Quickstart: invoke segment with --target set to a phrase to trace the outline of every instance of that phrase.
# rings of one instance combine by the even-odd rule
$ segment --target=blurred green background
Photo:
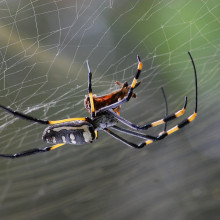
[[[151,122],[162,118],[164,114],[164,102],[160,89],[164,87],[168,102],[170,114],[182,107],[185,95],[189,96],[186,117],[193,113],[195,96],[193,70],[187,51],[191,52],[197,68],[199,92],[199,107],[197,119],[187,127],[160,142],[155,143],[141,150],[132,150],[103,132],[99,132],[99,138],[92,145],[74,146],[69,145],[51,152],[15,160],[0,159],[0,219],[143,219],[220,219],[220,171],[219,128],[220,65],[220,1],[183,0],[179,1],[113,0],[57,1],[13,1],[0,2],[0,59],[1,67],[0,90],[0,103],[13,109],[44,119],[58,120],[63,118],[89,116],[83,105],[83,100],[87,92],[87,70],[85,61],[89,60],[93,75],[93,92],[99,94],[104,94],[116,89],[115,81],[131,81],[137,66],[136,55],[140,55],[144,65],[141,77],[142,84],[136,90],[137,98],[122,106],[121,115],[135,123]],[[0,133],[1,153],[14,153],[33,148],[48,146],[40,140],[44,126],[17,119],[0,110]],[[159,127],[145,133],[157,135],[163,128]],[[131,137],[123,136],[137,143],[142,141]],[[179,119],[167,125],[171,128]]]

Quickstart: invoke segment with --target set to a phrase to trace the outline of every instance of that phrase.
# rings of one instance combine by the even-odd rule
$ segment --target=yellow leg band
[[[142,70],[143,64],[142,62],[139,62],[138,66],[138,70]]]
[[[178,130],[179,130],[178,126],[176,126],[167,131],[167,135],[169,135],[177,131]]]
[[[161,124],[165,123],[163,119],[159,120],[155,122],[154,121],[151,125],[152,127],[157,126]]]
[[[137,80],[138,79],[134,78],[132,84],[131,83],[131,88],[134,88],[137,82]]]
[[[53,121],[49,121],[49,124],[57,124],[65,122],[74,121],[86,121],[86,118],[71,118],[67,119]]]
[[[197,114],[198,113],[195,113],[189,117],[188,120],[190,122],[194,120],[196,118]]]
[[[53,150],[64,145],[64,143],[60,143],[62,144],[58,144],[51,147],[50,150]]]
[[[153,143],[153,141],[151,140],[149,140],[144,143],[147,145]]]
[[[93,97],[92,93],[89,93],[90,100],[91,108],[92,112],[95,112],[94,104]]]
[[[185,113],[185,108],[182,109],[174,114],[176,115],[174,116],[179,117]]]

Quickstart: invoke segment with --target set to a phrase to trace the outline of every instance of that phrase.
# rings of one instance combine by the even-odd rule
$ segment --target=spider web
[[[137,54],[142,58],[143,70],[140,77],[141,85],[136,89],[137,97],[121,107],[121,115],[135,123],[151,122],[164,117],[165,106],[160,87],[164,88],[168,102],[169,112],[173,113],[182,107],[185,95],[189,96],[186,118],[194,111],[195,94],[193,68],[187,51],[191,52],[195,62],[198,74],[199,100],[198,118],[186,128],[162,141],[140,151],[135,151],[99,131],[99,138],[92,145],[78,146],[67,146],[48,153],[15,160],[0,160],[1,168],[0,191],[1,215],[5,219],[46,219],[50,218],[83,219],[164,219],[164,215],[169,219],[204,219],[219,216],[219,184],[220,152],[218,148],[219,138],[219,116],[220,76],[219,72],[220,48],[220,3],[216,0],[179,1],[143,0],[84,0],[80,1],[17,0],[0,2],[0,103],[13,109],[41,119],[57,120],[72,117],[90,116],[84,108],[83,101],[87,91],[87,73],[86,60],[88,60],[93,74],[93,93],[100,95],[113,91],[118,88],[114,81],[131,82],[137,67]],[[15,118],[0,110],[0,133],[1,153],[14,153],[33,148],[48,146],[40,140],[44,127]],[[159,127],[146,133],[157,135],[163,128]],[[142,140],[121,135],[131,141],[139,142]],[[169,123],[168,128],[173,126],[182,119]]]

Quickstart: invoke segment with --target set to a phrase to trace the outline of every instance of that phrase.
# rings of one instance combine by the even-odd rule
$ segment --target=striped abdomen
[[[72,122],[61,123],[50,126],[46,128],[43,134],[42,139],[47,143],[55,144],[62,143],[79,145],[87,143],[91,143],[94,140],[95,136],[93,125],[88,122],[84,121],[70,121]]]

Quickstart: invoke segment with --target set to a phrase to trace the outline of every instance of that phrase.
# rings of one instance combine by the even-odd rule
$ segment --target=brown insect
[[[114,82],[121,87],[121,88],[114,91],[108,94],[106,94],[102,96],[96,96],[94,93],[93,98],[93,99],[95,110],[96,111],[106,106],[108,106],[121,100],[125,97],[127,96],[128,92],[131,87],[127,82],[122,83],[118,81]],[[91,115],[91,108],[90,99],[88,95],[85,95],[84,104],[85,107],[89,112]],[[120,106],[113,108],[114,112],[117,112],[119,115]],[[139,82],[135,85],[134,89],[138,87],[139,86],[141,82]],[[136,94],[134,93],[133,92],[131,98],[136,98]]]

